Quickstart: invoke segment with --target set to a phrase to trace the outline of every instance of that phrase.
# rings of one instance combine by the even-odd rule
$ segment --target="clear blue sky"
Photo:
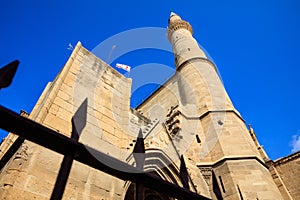
[[[190,22],[194,30],[194,36],[197,40],[208,52],[215,62],[220,72],[226,88],[235,106],[240,112],[247,123],[251,123],[258,136],[260,142],[265,148],[269,156],[273,159],[288,155],[291,151],[292,140],[300,137],[300,82],[299,78],[300,70],[299,48],[300,44],[300,4],[298,0],[264,1],[259,0],[245,1],[202,1],[198,0],[182,1],[177,0],[169,1],[154,0],[148,1],[80,1],[76,0],[68,1],[0,1],[0,67],[15,59],[19,59],[21,63],[13,83],[10,87],[0,91],[0,104],[5,106],[17,112],[21,109],[30,112],[47,82],[53,80],[68,58],[71,52],[67,50],[69,42],[75,45],[79,40],[87,49],[91,50],[101,42],[111,36],[130,29],[142,27],[166,27],[170,9],[174,11]],[[168,54],[145,50],[130,54],[124,60],[134,66],[152,62],[173,65],[173,56]],[[5,133],[0,130],[0,137],[4,137]]]

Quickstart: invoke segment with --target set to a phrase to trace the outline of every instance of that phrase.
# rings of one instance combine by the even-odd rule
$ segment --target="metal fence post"
[[[71,169],[74,158],[74,157],[76,153],[77,152],[73,151],[69,154],[64,156],[55,185],[50,200],[55,200],[62,199],[62,198],[65,188]],[[71,137],[74,141],[78,141],[81,133],[86,124],[87,106],[87,99],[84,100],[84,101],[78,109],[75,114],[72,118],[72,130]]]

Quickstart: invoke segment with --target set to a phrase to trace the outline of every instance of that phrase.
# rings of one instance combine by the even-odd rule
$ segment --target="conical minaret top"
[[[174,15],[178,15],[172,11],[170,11],[170,17]]]
[[[178,19],[181,19],[180,16],[175,13],[171,11],[170,14],[170,18],[173,16],[177,16]]]
[[[168,39],[172,45],[172,49],[175,56],[175,64],[177,69],[179,69],[182,65],[182,64],[194,59],[199,58],[203,58],[207,59],[207,57],[205,53],[198,44],[196,40],[193,37],[193,33],[192,26],[186,21],[181,19],[181,17],[177,14],[173,12],[171,12],[168,22]]]
[[[192,26],[186,21],[182,20],[180,16],[177,14],[171,11],[170,16],[168,22],[168,38],[171,43],[171,36],[172,32],[173,32],[181,28],[187,29],[192,35],[193,33]]]

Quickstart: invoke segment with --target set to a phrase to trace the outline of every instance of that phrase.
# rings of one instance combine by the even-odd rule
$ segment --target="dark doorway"
[[[173,198],[168,197],[165,195],[157,192],[148,188],[144,188],[144,200],[173,200]],[[135,188],[135,184],[133,183],[131,183],[126,193],[124,200],[134,200]]]

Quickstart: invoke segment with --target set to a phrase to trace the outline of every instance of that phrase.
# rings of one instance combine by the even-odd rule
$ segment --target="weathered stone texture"
[[[169,80],[139,106],[137,110],[130,109],[131,79],[122,75],[84,48],[78,43],[68,61],[53,82],[48,83],[32,112],[29,118],[67,136],[71,135],[72,127],[71,120],[82,103],[87,99],[87,118],[85,127],[80,134],[79,142],[135,166],[135,161],[132,152],[140,129],[145,139],[146,154],[145,171],[154,173],[162,178],[179,186],[183,185],[179,174],[180,156],[184,157],[188,172],[189,185],[192,191],[216,200],[219,193],[225,200],[248,199],[281,199],[280,191],[285,199],[300,199],[299,181],[300,167],[299,152],[291,156],[274,162],[269,165],[270,173],[265,164],[267,157],[261,150],[252,133],[248,131],[241,116],[234,108],[217,73],[215,65],[211,62],[192,36],[191,26],[177,15],[173,15],[170,20],[168,36],[173,46],[177,71]],[[0,199],[49,199],[60,168],[63,156],[26,140],[1,171],[0,176]],[[74,161],[63,198],[64,199],[124,199],[128,188],[133,184],[121,180]],[[10,134],[0,147],[0,159],[15,140],[17,136]]]
[[[280,189],[283,194],[286,198],[287,199],[300,199],[300,185],[299,187],[300,179],[300,153],[299,151],[295,153],[280,159],[273,161],[275,162],[271,165],[276,169],[271,169],[271,173],[273,173],[273,178],[276,179],[281,179],[281,181],[276,181],[277,185]],[[288,194],[285,193],[287,192]]]
[[[238,160],[227,161],[214,168],[215,173],[218,181],[222,180],[224,187],[223,196],[226,200],[228,196],[234,195],[237,200],[241,196],[245,199],[282,199],[280,194],[275,185],[266,167],[265,167],[260,163],[255,160],[240,159]],[[241,193],[239,195],[238,186]]]
[[[71,130],[71,119],[79,106],[86,97],[88,100],[87,124],[80,136],[80,141],[99,150],[121,159],[125,156],[119,148],[125,143],[124,140],[128,142],[128,136],[125,134],[126,130],[122,131],[121,123],[114,118],[116,112],[124,122],[122,125],[126,127],[129,114],[129,101],[131,80],[124,77],[86,50],[79,43],[76,47],[67,63],[60,73],[53,82],[48,84],[29,117],[34,120],[65,135],[70,136]],[[25,142],[13,158],[5,167],[0,175],[1,185],[0,195],[1,199],[22,199],[41,199],[50,197],[60,166],[63,156],[29,142]],[[116,199],[121,196],[123,181],[114,178],[101,172],[92,169],[80,163],[74,162],[63,199]],[[8,141],[13,141],[15,136],[10,133]],[[112,107],[115,103],[112,101],[117,101],[117,107]],[[4,152],[9,146],[1,148]]]

